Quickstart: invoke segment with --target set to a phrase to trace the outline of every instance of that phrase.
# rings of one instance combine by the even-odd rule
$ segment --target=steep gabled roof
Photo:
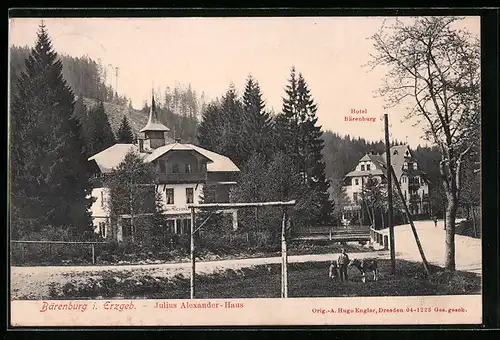
[[[163,155],[172,151],[192,151],[202,156],[208,163],[212,163],[213,161],[197,150],[192,147],[192,145],[188,144],[183,144],[176,142],[177,143],[170,144],[154,149],[145,159],[146,162],[151,162]]]
[[[369,171],[360,171],[354,170],[348,173],[345,177],[349,177],[362,176],[369,174],[376,175],[386,175],[387,168],[386,167],[386,154],[378,155],[367,153],[360,159],[358,163],[362,161],[370,161],[376,165],[377,169],[372,169]],[[403,165],[405,161],[405,156],[407,149],[409,154],[408,158],[414,158],[408,145],[397,145],[390,148],[391,158],[391,163],[394,169],[395,174],[398,180],[400,179],[403,173]],[[425,172],[420,169],[413,170],[415,174],[419,174],[426,177]]]
[[[411,158],[411,150],[410,150],[408,145],[398,145],[390,148],[390,150],[391,164],[394,170],[396,177],[398,180],[401,178],[403,171],[403,165],[405,161],[405,154],[408,149]],[[387,164],[386,159],[386,154],[384,153],[382,157],[383,157],[384,164]]]

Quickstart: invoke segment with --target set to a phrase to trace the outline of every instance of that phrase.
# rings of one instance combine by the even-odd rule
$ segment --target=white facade
[[[430,213],[429,198],[429,188],[425,173],[420,170],[417,161],[412,155],[408,146],[395,146],[391,148],[391,161],[403,195],[411,214],[423,214]],[[361,193],[369,175],[380,181],[386,178],[387,167],[386,166],[385,155],[378,155],[373,153],[369,153],[362,157],[354,169],[345,176],[344,183],[344,188],[351,204],[345,207],[345,211],[353,211],[361,209]]]
[[[105,239],[107,235],[107,226],[109,223],[109,209],[108,211],[109,190],[106,188],[100,187],[98,188],[93,188],[91,195],[95,200],[91,206],[91,211],[93,220],[94,230],[95,232],[100,234]]]
[[[164,210],[166,215],[183,214],[189,214],[188,204],[195,204],[200,203],[200,199],[202,194],[203,184],[187,183],[183,183],[181,184],[161,184],[157,187],[157,191],[161,193],[161,196]],[[167,195],[169,192],[173,192],[173,204],[172,201],[167,202]],[[188,201],[189,190],[193,191],[192,201]]]
[[[190,218],[188,204],[195,204],[200,203],[203,188],[203,184],[162,184],[158,185],[156,189],[160,194],[165,216],[167,220],[176,220],[180,218]],[[91,212],[93,217],[94,231],[100,234],[104,239],[108,235],[106,227],[109,223],[109,190],[106,188],[94,188],[92,191],[92,196],[95,200],[91,207]],[[170,196],[167,203],[167,196],[173,192],[173,203]],[[174,224],[174,232],[177,232],[179,228]],[[194,194],[191,196],[190,191]]]

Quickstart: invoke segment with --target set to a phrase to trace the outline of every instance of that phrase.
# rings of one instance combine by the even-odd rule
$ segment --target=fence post
[[[190,298],[193,299],[195,298],[195,246],[194,242],[195,242],[194,236],[195,226],[195,208],[191,208],[191,218],[190,239],[190,252],[191,266],[190,287]]]
[[[92,254],[92,264],[95,264],[95,244],[93,243],[91,244]]]

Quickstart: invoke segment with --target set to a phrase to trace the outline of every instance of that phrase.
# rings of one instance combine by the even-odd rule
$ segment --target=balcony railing
[[[203,173],[159,173],[158,175],[158,179],[160,183],[190,183],[204,181],[205,179],[205,174]]]

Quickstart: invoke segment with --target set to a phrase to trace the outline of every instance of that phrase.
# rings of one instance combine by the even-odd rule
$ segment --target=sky
[[[141,108],[144,101],[151,101],[151,88],[163,88],[190,84],[197,93],[203,92],[207,101],[222,96],[233,82],[241,95],[249,73],[259,82],[267,107],[279,112],[292,65],[303,75],[318,106],[318,123],[326,130],[376,141],[384,138],[382,115],[384,103],[383,98],[378,98],[373,94],[381,85],[386,69],[370,70],[365,66],[374,50],[369,37],[379,29],[385,19],[390,21],[395,18],[371,17],[335,17],[193,18],[64,18],[44,19],[55,50],[60,53],[78,57],[86,55],[110,68],[119,67],[118,92],[132,99],[134,107]],[[404,121],[405,106],[388,110],[391,137],[415,146],[424,144],[422,127],[414,126],[415,121]],[[17,18],[10,20],[9,45],[34,46],[40,18]],[[458,26],[480,36],[480,17],[467,17]],[[372,118],[369,122],[345,122],[345,116]],[[116,87],[115,72],[107,82]],[[353,109],[367,111],[361,114],[350,114]]]

